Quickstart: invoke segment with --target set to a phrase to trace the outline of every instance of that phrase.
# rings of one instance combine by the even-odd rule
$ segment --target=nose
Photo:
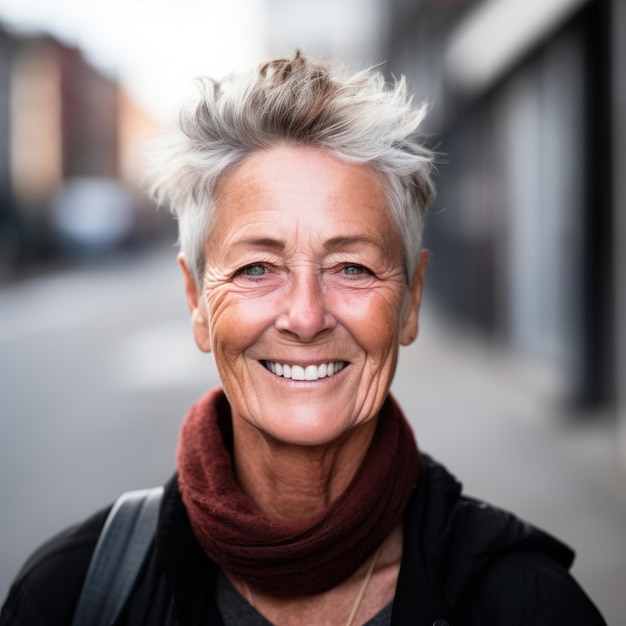
[[[335,327],[336,323],[334,316],[329,312],[322,284],[319,277],[312,270],[302,274],[293,275],[289,290],[282,307],[282,311],[276,318],[275,326],[279,331],[291,334],[301,342],[310,342],[323,333]]]

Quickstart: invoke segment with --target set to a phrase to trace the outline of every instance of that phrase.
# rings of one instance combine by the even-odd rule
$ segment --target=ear
[[[177,259],[183,273],[185,288],[187,302],[191,317],[192,329],[197,346],[204,352],[211,353],[211,345],[207,314],[206,303],[198,289],[195,279],[188,267],[183,253],[179,253]]]
[[[402,317],[400,332],[400,344],[405,346],[411,344],[417,337],[419,329],[419,313],[421,302],[424,277],[426,267],[430,260],[430,254],[428,250],[422,250],[420,256],[419,262],[412,279],[404,306]]]

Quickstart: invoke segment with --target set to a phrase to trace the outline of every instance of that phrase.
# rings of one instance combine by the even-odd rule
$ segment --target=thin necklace
[[[374,571],[382,545],[378,547],[371,559],[365,576],[345,626],[351,626],[361,605]],[[256,609],[256,607],[253,593],[248,584],[244,581],[245,590],[246,594],[246,598],[252,607]]]
[[[375,566],[382,546],[379,546],[372,558],[358,595],[357,596],[345,626],[351,626],[359,609],[366,592],[367,588],[372,577]]]

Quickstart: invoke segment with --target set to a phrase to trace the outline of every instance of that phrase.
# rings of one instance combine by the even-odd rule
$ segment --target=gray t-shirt
[[[220,571],[217,582],[217,604],[223,619],[225,626],[273,626],[270,622],[253,607],[249,603],[232,585],[224,574]],[[390,602],[377,614],[368,621],[364,626],[390,626],[393,602]]]

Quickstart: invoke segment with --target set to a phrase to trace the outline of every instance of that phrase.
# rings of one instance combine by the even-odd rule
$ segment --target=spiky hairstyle
[[[368,165],[382,174],[386,182],[390,213],[403,240],[405,269],[408,279],[416,268],[426,211],[434,192],[431,176],[433,156],[418,140],[419,128],[427,111],[425,105],[413,105],[404,77],[389,85],[380,72],[370,69],[352,75],[339,65],[310,59],[297,52],[293,57],[268,61],[253,72],[229,75],[220,82],[205,77],[198,79],[199,97],[183,106],[176,129],[163,137],[153,152],[150,180],[151,193],[159,203],[167,203],[178,219],[180,245],[192,273],[199,285],[204,271],[204,252],[214,213],[214,192],[221,177],[250,154],[283,143],[304,146],[315,146],[346,162]]]

